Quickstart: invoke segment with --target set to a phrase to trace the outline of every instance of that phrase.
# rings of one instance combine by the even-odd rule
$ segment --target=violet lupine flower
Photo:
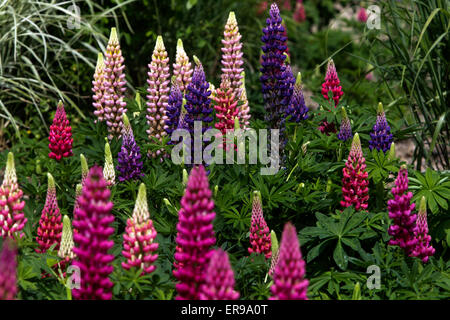
[[[17,285],[17,250],[15,242],[12,240],[6,239],[3,243],[2,249],[0,253],[0,300],[15,300],[16,296],[18,292]]]
[[[222,72],[230,81],[230,87],[237,98],[240,98],[242,89],[243,80],[242,72],[245,70],[242,68],[243,62],[242,44],[240,41],[241,37],[235,15],[235,14],[232,10],[229,14],[225,27],[224,34],[224,39],[221,40],[224,47],[221,48],[222,52],[222,58],[221,62],[223,66],[222,68]]]
[[[239,111],[238,115],[241,129],[246,130],[249,128],[249,120],[251,116],[250,111],[245,84],[245,72],[242,72],[242,84],[241,91],[239,99],[241,103],[242,104],[238,107]]]
[[[57,244],[54,248],[55,252],[59,250],[63,227],[62,218],[58,204],[56,194],[56,189],[54,179],[52,175],[48,172],[48,186],[45,204],[39,222],[39,226],[37,230],[37,235],[36,240],[40,246],[35,251],[39,253],[45,253],[53,244]]]
[[[103,96],[104,100],[104,118],[108,127],[108,139],[110,140],[114,137],[120,138],[123,126],[122,119],[122,114],[127,112],[126,103],[124,100],[124,93],[126,90],[126,83],[124,70],[125,66],[117,34],[116,28],[112,28],[106,51],[104,62],[105,65],[104,70],[104,92]]]
[[[8,155],[6,167],[2,184],[0,187],[0,236],[3,238],[13,238],[18,235],[20,237],[24,237],[23,229],[27,221],[24,214],[25,201],[22,201],[23,191],[19,188],[14,162],[14,156],[12,152],[9,152]]]
[[[162,137],[167,136],[165,120],[167,119],[166,114],[166,110],[168,102],[170,88],[169,87],[169,61],[168,54],[164,46],[163,40],[161,36],[158,36],[152,57],[152,60],[148,66],[149,69],[147,82],[148,84],[147,93],[147,113],[146,117],[149,128],[146,132],[147,132],[149,139],[155,138],[162,142]],[[164,153],[164,149],[162,149],[148,153],[154,158]]]
[[[72,148],[73,141],[71,129],[62,101],[58,101],[57,110],[52,123],[50,127],[49,139],[49,145],[50,153],[48,154],[49,158],[55,159],[59,161],[64,157],[70,157],[73,155]]]
[[[187,85],[191,82],[193,70],[189,58],[186,53],[184,49],[182,40],[178,39],[176,51],[176,55],[175,62],[173,65],[173,71],[175,78],[175,82],[179,87],[179,88],[183,94],[187,90]]]
[[[118,154],[118,166],[116,167],[119,172],[118,178],[120,182],[126,181],[134,179],[138,179],[144,175],[143,171],[143,163],[141,159],[140,147],[136,143],[133,132],[128,117],[124,113],[123,118],[124,127],[122,135],[122,143],[121,150]]]
[[[368,172],[364,169],[366,169],[365,159],[363,155],[360,141],[358,133],[355,133],[348,158],[343,169],[342,187],[343,199],[340,203],[342,207],[354,206],[355,210],[366,210],[368,206],[368,201],[369,197],[368,192],[369,191],[368,187],[369,183],[368,178]]]
[[[200,299],[200,288],[205,283],[207,266],[213,252],[211,248],[216,242],[212,221],[215,219],[214,204],[206,172],[203,165],[192,167],[184,195],[181,200],[181,208],[179,212],[179,221],[177,225],[177,233],[176,243],[181,249],[174,255],[176,262],[180,263],[179,268],[173,271],[175,277],[179,282],[175,285],[178,293],[176,299],[181,300],[189,299],[196,300]]]
[[[201,291],[199,295],[201,300],[239,300],[239,293],[234,290],[235,281],[234,274],[229,261],[228,254],[221,249],[216,249],[213,253],[206,271],[206,275],[205,282],[200,289]]]
[[[158,256],[155,252],[158,248],[158,243],[154,242],[157,233],[150,218],[147,201],[146,188],[144,183],[141,183],[132,216],[131,218],[127,219],[127,224],[123,238],[123,249],[122,254],[127,259],[126,262],[122,262],[122,267],[128,271],[131,267],[142,269],[142,275],[149,274],[155,270],[156,266],[153,264],[156,260]]]
[[[250,232],[250,241],[251,247],[247,249],[249,253],[263,253],[268,260],[272,256],[271,247],[271,238],[270,231],[264,218],[263,214],[261,196],[259,191],[255,191],[253,195],[252,212]]]
[[[396,185],[391,191],[394,198],[389,200],[388,201],[389,218],[392,219],[392,225],[388,228],[388,233],[392,238],[390,239],[388,244],[394,246],[398,246],[403,249],[407,255],[411,255],[419,240],[413,236],[417,232],[416,223],[417,215],[412,212],[415,208],[415,204],[410,202],[413,195],[412,192],[408,192],[408,172],[406,166],[403,164],[399,171],[395,184]]]
[[[108,142],[109,141],[106,141],[105,146],[105,163],[103,171],[103,176],[106,181],[107,181],[109,187],[115,184],[115,173],[113,161],[110,146]]]
[[[170,93],[168,100],[168,103],[166,111],[166,116],[167,118],[165,122],[166,125],[165,129],[168,135],[171,135],[177,128],[183,103],[183,95],[180,87],[176,81],[172,85]]]
[[[384,153],[390,149],[390,146],[393,140],[393,136],[390,132],[390,127],[387,122],[382,103],[379,101],[377,112],[377,118],[376,123],[373,127],[373,133],[370,133],[371,139],[369,142],[369,149],[372,151],[375,147],[378,151],[383,150]]]
[[[81,281],[79,289],[73,289],[73,295],[76,299],[83,300],[108,300],[112,298],[111,289],[113,284],[108,277],[113,271],[112,263],[114,256],[108,253],[115,243],[109,237],[114,233],[114,228],[110,225],[114,222],[114,217],[111,212],[113,204],[110,200],[111,191],[107,188],[107,183],[103,176],[101,167],[95,166],[90,169],[90,171],[83,187],[82,193],[78,199],[80,207],[76,210],[73,225],[78,231],[74,236],[74,241],[76,246],[73,250],[77,257],[73,264],[79,267],[81,272]]]
[[[103,57],[102,53],[98,53],[98,57],[94,75],[94,79],[92,82],[93,100],[95,101],[91,104],[95,107],[94,115],[98,117],[94,122],[100,121],[100,122],[104,120],[104,106],[105,102],[103,94],[104,96],[105,86],[104,88],[105,77],[104,70],[105,66]]]
[[[281,243],[279,250],[279,257],[273,275],[273,283],[271,287],[272,297],[271,295],[270,300],[307,300],[307,290],[309,282],[305,277],[305,263],[302,256],[296,230],[294,226],[290,223],[287,223],[284,228],[282,236]]]
[[[288,121],[298,123],[303,120],[305,120],[309,117],[308,113],[309,109],[306,105],[305,102],[302,89],[301,77],[301,73],[299,72],[293,89],[293,93],[289,104],[286,111],[286,115],[291,116]]]
[[[430,256],[433,256],[436,250],[430,245],[431,237],[428,233],[427,215],[426,206],[426,202],[425,197],[422,197],[419,208],[418,215],[416,222],[416,229],[414,235],[417,240],[417,244],[413,251],[411,255],[420,258],[424,263],[428,262]]]
[[[341,122],[340,131],[337,135],[338,139],[339,139],[344,142],[353,137],[351,125],[350,120],[347,115],[346,111],[344,107],[342,107],[341,110],[342,114],[342,118]]]
[[[332,94],[332,98],[334,102],[335,109],[339,103],[339,101],[343,94],[342,87],[340,86],[340,82],[333,59],[329,59],[326,72],[325,81],[322,85],[322,94],[325,99],[329,100],[328,94],[331,90]]]

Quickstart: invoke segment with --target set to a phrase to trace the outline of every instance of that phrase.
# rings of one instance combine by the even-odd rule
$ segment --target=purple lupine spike
[[[337,135],[338,139],[339,139],[345,142],[353,137],[351,125],[350,120],[347,115],[346,111],[344,107],[341,108],[342,116],[340,131]]]
[[[307,300],[307,290],[309,282],[305,277],[305,263],[302,257],[300,246],[295,228],[291,223],[287,223],[284,227],[279,252],[278,262],[277,262],[273,276],[273,284],[271,288],[272,295],[269,300]]]
[[[177,82],[174,82],[172,85],[169,97],[168,102],[166,113],[167,118],[165,122],[166,126],[166,131],[168,135],[171,135],[174,130],[177,129],[178,124],[183,103],[183,95]]]
[[[120,182],[136,179],[138,179],[144,175],[143,170],[143,163],[141,159],[140,147],[136,143],[131,125],[127,116],[124,113],[123,118],[123,122],[124,124],[122,136],[122,143],[121,150],[118,154],[118,160],[117,171],[119,171],[119,175],[118,178]]]
[[[308,119],[308,114],[309,108],[306,106],[303,94],[302,88],[301,77],[301,73],[299,72],[293,89],[293,93],[289,104],[286,111],[286,115],[291,116],[288,121],[299,123],[300,121]]]
[[[173,71],[175,78],[175,82],[179,87],[179,88],[183,94],[187,90],[187,85],[191,82],[193,70],[191,64],[187,55],[184,49],[182,40],[178,39],[176,51],[176,55],[175,62],[173,65]]]
[[[244,69],[242,68],[243,60],[242,44],[240,41],[241,37],[234,12],[230,12],[225,27],[224,34],[224,38],[221,43],[225,46],[221,48],[222,52],[222,58],[221,62],[223,66],[222,69],[222,73],[230,80],[230,87],[237,98],[240,98],[242,89],[242,73]]]
[[[147,132],[149,139],[155,138],[162,142],[162,137],[167,135],[165,122],[167,118],[166,111],[169,95],[169,76],[169,61],[168,54],[165,48],[162,37],[158,35],[152,58],[152,60],[148,66],[149,69],[147,82],[148,84],[147,93],[147,113],[146,117],[149,128]],[[160,149],[148,154],[154,158],[164,154],[164,149]]]
[[[78,199],[79,207],[76,211],[73,226],[77,231],[74,235],[75,248],[73,250],[77,257],[73,265],[80,267],[81,277],[80,289],[73,289],[73,295],[76,299],[83,300],[110,300],[112,297],[111,289],[113,284],[108,277],[113,271],[112,263],[114,256],[108,253],[115,243],[109,238],[114,232],[112,225],[114,218],[111,212],[113,204],[110,200],[111,191],[108,188],[106,180],[103,177],[102,168],[98,166],[93,166],[90,170],[83,187],[82,193]]]
[[[249,253],[263,253],[268,260],[270,258],[272,253],[271,248],[271,238],[270,231],[264,218],[263,213],[261,200],[261,196],[259,191],[255,191],[253,196],[252,211],[251,223],[250,232],[250,241],[251,247],[247,249]]]
[[[421,200],[418,213],[418,217],[416,221],[416,229],[414,235],[417,241],[417,244],[411,254],[411,255],[420,258],[424,263],[428,263],[429,257],[434,255],[435,249],[430,245],[431,237],[428,233],[429,232],[428,227],[427,221],[426,200],[424,195]]]
[[[207,266],[213,252],[211,248],[216,242],[212,221],[215,219],[214,204],[205,168],[201,165],[192,168],[189,177],[186,189],[184,195],[181,200],[181,208],[179,212],[179,221],[177,225],[177,235],[176,242],[179,247],[174,256],[178,265],[177,269],[173,271],[175,278],[179,281],[176,285],[176,289],[178,293],[176,299],[181,300],[189,299],[197,301],[200,297],[200,287],[205,283]]]
[[[94,75],[94,80],[92,81],[93,101],[95,101],[91,104],[95,107],[94,115],[98,117],[94,122],[100,121],[100,122],[104,120],[104,102],[105,104],[104,95],[103,97],[105,89],[104,84],[105,78],[104,71],[105,65],[102,53],[98,53],[98,57]]]
[[[103,96],[104,100],[104,118],[108,127],[108,138],[110,141],[113,137],[120,138],[123,126],[122,119],[122,115],[127,112],[126,103],[124,100],[124,94],[126,90],[126,83],[124,70],[125,66],[117,34],[116,29],[112,28],[108,44],[105,55],[104,64],[104,92]]]
[[[369,150],[377,149],[378,151],[382,150],[385,154],[390,148],[391,144],[393,140],[393,136],[390,132],[390,127],[387,122],[381,101],[378,105],[377,114],[377,118],[376,123],[373,127],[373,133],[370,133],[371,139],[369,142]]]
[[[0,253],[0,300],[15,300],[16,296],[18,292],[17,283],[17,249],[16,245],[14,241],[7,238],[3,243],[2,249]]]
[[[412,212],[415,208],[415,204],[410,202],[413,195],[412,192],[408,192],[408,172],[406,166],[403,164],[399,171],[395,184],[396,185],[391,191],[394,198],[389,200],[388,201],[389,218],[392,219],[392,225],[388,228],[388,233],[392,238],[390,239],[388,244],[394,246],[398,246],[403,249],[407,255],[411,255],[419,240],[413,236],[417,230],[416,223],[417,215]]]
[[[235,281],[234,274],[229,261],[228,254],[221,249],[216,249],[212,255],[206,271],[205,283],[202,285],[200,295],[200,300],[235,300],[239,299],[239,293],[234,290]]]

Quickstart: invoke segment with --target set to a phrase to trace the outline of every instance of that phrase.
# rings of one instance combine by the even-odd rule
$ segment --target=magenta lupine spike
[[[322,94],[325,99],[329,100],[328,94],[330,90],[332,93],[332,100],[333,98],[335,109],[339,103],[339,101],[343,94],[342,87],[340,86],[340,82],[333,59],[329,59],[326,72],[325,81],[322,85]]]
[[[122,262],[122,267],[127,270],[133,267],[138,268],[142,270],[142,275],[149,274],[155,270],[156,266],[153,264],[158,256],[155,252],[158,248],[158,243],[154,242],[157,233],[150,218],[148,207],[145,184],[141,182],[132,217],[127,220],[127,224],[123,238],[123,245],[124,249],[122,253],[127,260],[126,262]]]
[[[271,295],[270,300],[307,300],[307,290],[309,282],[305,277],[305,263],[302,256],[297,234],[295,227],[291,223],[287,223],[284,227],[279,252],[279,256],[273,276],[273,283],[271,287],[272,297]]]
[[[408,172],[406,167],[404,164],[400,169],[394,186],[391,191],[394,198],[389,200],[388,201],[389,218],[392,219],[392,225],[389,226],[388,233],[391,237],[389,241],[389,245],[398,246],[403,249],[407,255],[411,255],[418,242],[414,235],[416,231],[416,223],[417,215],[412,212],[415,208],[415,204],[410,202],[413,195],[412,192],[408,192]]]
[[[348,207],[353,205],[356,210],[366,210],[368,206],[368,201],[369,197],[368,192],[369,191],[368,187],[369,183],[368,178],[368,172],[364,169],[366,169],[365,159],[363,155],[360,141],[358,133],[355,133],[348,158],[343,169],[342,187],[343,199],[341,202],[341,207]]]
[[[45,253],[52,245],[57,244],[54,248],[55,252],[59,250],[63,226],[62,219],[56,196],[56,189],[54,180],[51,174],[48,172],[48,186],[45,205],[44,205],[38,227],[36,240],[40,246],[35,251],[39,253]]]
[[[417,240],[417,244],[412,253],[412,256],[419,257],[424,263],[428,263],[429,257],[434,255],[435,249],[430,245],[431,237],[428,233],[427,215],[426,206],[426,200],[424,196],[423,196],[420,203],[417,220],[416,221],[416,229],[414,235]]]
[[[104,96],[105,86],[104,88],[105,76],[104,71],[105,65],[102,53],[98,53],[98,57],[94,75],[94,80],[92,81],[93,101],[95,101],[91,104],[95,107],[94,115],[98,117],[94,122],[100,121],[100,122],[104,120],[104,102],[105,104]]]
[[[126,90],[126,83],[124,70],[125,66],[117,34],[116,29],[112,27],[104,61],[105,66],[104,69],[104,118],[108,127],[108,139],[110,140],[114,137],[120,138],[123,126],[122,119],[122,115],[127,112],[126,103],[124,100],[124,94]]]
[[[180,264],[178,268],[172,272],[179,282],[175,285],[178,293],[176,300],[184,300],[188,299],[195,300],[199,300],[200,287],[205,283],[207,266],[213,252],[211,248],[216,242],[212,221],[215,219],[214,204],[206,172],[203,165],[192,167],[184,195],[181,200],[181,208],[179,212],[179,221],[177,225],[177,233],[176,243],[181,249],[174,254],[175,261]]]
[[[73,155],[72,148],[73,141],[71,129],[62,101],[58,101],[57,110],[51,126],[50,125],[49,142],[49,147],[50,151],[48,156],[59,161],[64,157],[70,157]]]
[[[2,249],[0,253],[0,300],[15,300],[16,296],[18,292],[17,285],[17,251],[16,244],[12,240],[6,239],[3,243]]]
[[[271,256],[271,238],[270,231],[264,218],[263,213],[261,197],[259,191],[255,191],[253,195],[252,212],[250,232],[250,241],[251,247],[247,249],[249,253],[259,253],[264,254],[268,260]]]
[[[161,141],[163,136],[167,135],[165,122],[167,118],[166,111],[169,95],[169,84],[170,80],[169,67],[169,61],[168,54],[164,46],[163,40],[161,36],[158,36],[152,57],[152,60],[148,66],[149,69],[147,82],[148,84],[147,93],[147,113],[146,117],[149,128],[146,132],[147,132],[149,139],[155,138]],[[148,154],[155,158],[164,153],[164,148],[150,153]]]
[[[178,85],[182,93],[186,91],[188,84],[191,82],[193,70],[191,63],[184,49],[182,40],[178,39],[176,51],[176,55],[175,62],[173,65],[173,73],[175,77],[175,81]]]
[[[73,265],[80,267],[81,277],[80,289],[73,289],[73,295],[76,299],[83,300],[108,300],[112,298],[111,289],[113,284],[108,277],[113,271],[112,263],[114,256],[108,253],[115,243],[109,238],[114,232],[112,225],[114,218],[111,212],[113,204],[110,200],[111,191],[108,189],[106,180],[103,177],[102,168],[98,166],[94,166],[90,170],[87,178],[83,187],[82,193],[78,199],[79,203],[79,207],[76,211],[75,218],[73,224],[74,228],[78,230],[74,235],[75,248],[73,250],[77,257]]]
[[[242,44],[240,41],[241,37],[234,12],[230,12],[225,26],[224,35],[224,39],[222,39],[223,48],[221,48],[222,52],[222,73],[226,75],[230,80],[230,87],[237,98],[240,98],[242,89],[242,72],[245,70],[242,68],[243,62]]]
[[[238,115],[241,129],[246,130],[249,128],[249,121],[250,117],[251,117],[249,104],[245,85],[245,72],[242,72],[242,84],[240,96],[239,100],[240,100],[241,104],[239,107],[239,113]]]
[[[3,181],[0,187],[0,236],[3,238],[14,238],[17,234],[20,238],[24,236],[23,229],[27,221],[24,214],[25,201],[22,201],[23,191],[19,188],[14,162],[14,156],[12,152],[9,152]]]
[[[234,290],[235,281],[234,274],[229,261],[228,254],[221,249],[216,249],[212,255],[206,271],[206,276],[205,283],[201,286],[200,299],[203,300],[235,300],[239,299],[239,293]]]

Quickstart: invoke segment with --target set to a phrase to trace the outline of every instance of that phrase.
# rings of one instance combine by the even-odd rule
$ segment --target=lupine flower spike
[[[292,96],[289,104],[286,111],[286,115],[291,116],[289,120],[290,122],[294,122],[298,123],[303,120],[305,120],[309,117],[308,114],[309,108],[306,106],[302,90],[301,74],[300,71],[297,75],[296,81],[294,87]]]
[[[65,270],[67,265],[69,265],[75,257],[73,250],[74,246],[73,235],[70,218],[66,215],[64,215],[63,222],[63,227],[61,241],[58,253],[58,256],[62,259],[59,263],[61,270]]]
[[[112,298],[111,289],[113,284],[108,277],[113,271],[112,261],[115,257],[107,252],[115,245],[110,237],[114,232],[112,225],[114,218],[111,212],[113,204],[110,200],[110,191],[107,187],[107,183],[103,176],[101,167],[94,165],[90,170],[81,194],[79,198],[79,208],[77,209],[73,225],[78,232],[74,234],[74,241],[76,246],[73,250],[77,257],[73,264],[81,269],[81,281],[79,289],[73,289],[73,295],[76,299],[85,300],[95,299],[104,300],[108,300]]]
[[[293,19],[297,22],[300,23],[306,20],[306,14],[305,9],[303,4],[303,0],[297,0],[293,15]]]
[[[153,264],[158,256],[155,252],[158,247],[158,243],[154,242],[157,233],[150,218],[148,207],[145,184],[141,182],[132,217],[127,220],[127,224],[125,232],[123,236],[123,245],[124,249],[122,252],[123,256],[127,259],[126,262],[122,262],[122,267],[127,270],[133,267],[141,269],[143,274],[149,274],[155,270],[156,266]]]
[[[12,238],[16,236],[23,237],[24,233],[22,231],[27,221],[24,214],[25,201],[22,201],[23,192],[19,187],[17,179],[14,161],[14,157],[13,153],[9,152],[8,155],[6,167],[2,184],[0,187],[0,235],[3,239],[7,237]]]
[[[172,81],[171,91],[168,99],[168,103],[166,113],[167,120],[165,121],[166,127],[165,129],[169,137],[177,127],[179,122],[182,109],[183,101],[183,94],[180,88],[178,82]]]
[[[200,299],[203,300],[235,300],[239,299],[239,293],[234,290],[235,281],[234,274],[229,261],[228,254],[221,249],[216,249],[212,255],[207,269],[205,283],[201,286]]]
[[[273,275],[273,284],[271,288],[272,295],[269,300],[307,300],[307,290],[309,282],[305,277],[305,263],[302,257],[296,229],[291,223],[287,223],[284,228],[280,245],[278,262]]]
[[[415,208],[415,204],[410,202],[413,195],[412,192],[408,192],[408,172],[406,166],[403,164],[399,171],[395,184],[391,191],[393,196],[393,199],[388,200],[388,205],[389,217],[392,221],[392,225],[389,226],[388,233],[391,237],[389,241],[389,245],[398,246],[403,249],[407,255],[411,255],[419,240],[414,236],[417,230],[416,223],[417,215],[412,212]]]
[[[366,169],[365,159],[363,155],[360,141],[358,133],[355,133],[348,158],[343,169],[342,189],[343,195],[343,199],[341,202],[341,207],[348,207],[353,205],[356,210],[366,210],[368,206],[368,201],[369,197],[368,192],[369,191],[368,186],[369,183],[368,178],[368,172],[364,169]]]
[[[344,142],[353,137],[351,125],[350,120],[347,115],[346,111],[344,107],[341,108],[342,116],[340,131],[337,136],[340,140],[344,141]]]
[[[113,161],[109,143],[106,140],[105,145],[105,164],[103,170],[103,176],[107,182],[109,187],[115,184],[115,173]]]
[[[122,143],[121,150],[118,154],[118,164],[117,169],[119,172],[118,178],[120,182],[126,181],[134,179],[138,179],[143,176],[143,163],[141,159],[140,147],[136,143],[131,125],[128,118],[125,113],[123,116],[124,129],[122,135]]]
[[[147,113],[146,117],[149,128],[147,132],[149,139],[155,138],[161,142],[163,136],[167,135],[165,122],[167,118],[166,115],[166,110],[168,102],[170,88],[169,87],[169,61],[168,54],[165,48],[162,37],[158,35],[152,57],[152,61],[148,66],[149,69],[147,83],[148,83],[147,94]],[[164,148],[150,153],[148,154],[155,158],[164,152]]]
[[[393,136],[390,132],[390,127],[387,122],[381,101],[378,105],[377,114],[377,118],[376,123],[373,127],[373,133],[370,133],[371,139],[369,142],[369,150],[377,149],[378,151],[382,150],[385,154],[390,148],[391,144],[393,140]]]
[[[262,206],[261,196],[259,191],[255,191],[253,195],[252,212],[251,224],[250,231],[250,241],[251,247],[247,249],[249,253],[263,253],[268,260],[271,256],[271,238],[270,231],[265,220],[264,221]]]
[[[56,196],[56,189],[54,179],[52,175],[48,172],[48,186],[45,205],[44,205],[38,227],[36,240],[40,246],[35,250],[39,253],[45,253],[52,245],[56,244],[53,250],[58,251],[60,244],[63,226],[62,219]]]
[[[251,117],[249,104],[245,85],[245,72],[242,72],[242,84],[241,91],[239,99],[241,103],[239,107],[239,111],[238,115],[240,123],[240,128],[244,130],[247,130],[249,126],[249,121],[250,117]]]
[[[176,51],[176,55],[175,62],[173,65],[173,73],[175,77],[175,82],[178,86],[181,92],[183,93],[187,90],[187,85],[191,82],[192,76],[193,71],[191,63],[184,49],[182,40],[178,39]]]
[[[105,105],[104,94],[105,89],[104,85],[105,77],[104,70],[105,66],[103,57],[102,53],[98,53],[98,57],[94,75],[94,80],[92,81],[93,101],[93,105],[95,108],[94,114],[100,122],[104,120],[104,103]],[[97,120],[93,121],[97,123]]]
[[[329,95],[330,90],[332,93],[332,98],[334,102],[335,109],[339,103],[339,101],[343,94],[342,88],[340,85],[340,81],[338,77],[335,65],[333,59],[329,59],[327,67],[327,73],[326,71],[325,81],[322,85],[322,94],[325,99],[329,100]]]
[[[418,217],[416,221],[416,229],[414,235],[417,240],[417,244],[415,248],[412,253],[412,255],[421,259],[424,263],[428,262],[430,256],[433,256],[436,250],[430,245],[431,237],[428,233],[427,215],[426,206],[426,200],[424,195],[421,200],[418,213]]]
[[[366,11],[364,7],[360,7],[360,8],[357,14],[357,20],[360,22],[364,23],[368,20],[368,16]]]
[[[69,157],[73,155],[72,150],[73,139],[72,138],[72,129],[67,118],[63,103],[59,100],[56,113],[51,126],[50,125],[49,146],[50,151],[49,158],[55,159],[59,161],[64,157]]]
[[[80,154],[81,172],[81,185],[84,185],[85,179],[86,179],[89,172],[89,169],[86,158],[85,157],[83,154]]]
[[[3,246],[0,253],[0,300],[15,300],[16,296],[18,292],[17,285],[17,249],[15,243],[11,240],[8,239],[3,242]]]
[[[110,140],[114,137],[120,138],[123,124],[122,121],[122,114],[127,112],[126,103],[124,100],[124,94],[126,90],[126,83],[124,70],[125,66],[117,34],[116,29],[112,28],[106,51],[104,62],[105,65],[104,70],[104,105],[104,118],[107,124],[109,133],[108,138]]]
[[[272,252],[270,268],[268,274],[269,276],[273,276],[274,271],[279,259],[279,246],[277,237],[274,231],[272,229],[271,234],[271,240]]]
[[[176,243],[181,249],[174,254],[175,261],[182,264],[173,273],[178,282],[175,287],[178,293],[176,299],[182,300],[189,299],[196,300],[200,299],[200,288],[205,283],[207,267],[210,259],[213,252],[211,248],[216,242],[212,221],[215,217],[214,204],[206,172],[203,165],[192,167],[184,195],[181,200],[181,208],[179,212],[179,220],[177,226],[178,235],[177,233]]]

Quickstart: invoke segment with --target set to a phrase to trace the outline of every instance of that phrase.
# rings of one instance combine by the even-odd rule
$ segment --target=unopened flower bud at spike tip
[[[419,215],[422,214],[426,213],[426,200],[425,196],[422,196],[419,207]]]
[[[177,42],[177,48],[175,49],[180,50],[184,50],[184,48],[183,44],[182,39],[178,39]]]
[[[271,239],[272,251],[272,255],[275,255],[279,248],[279,243],[276,234],[274,230],[271,230]]]
[[[160,34],[157,38],[155,48],[158,50],[165,50],[165,48],[162,36]]]
[[[377,109],[377,113],[380,114],[384,113],[383,105],[381,101],[380,103],[379,101]]]
[[[111,29],[110,35],[109,42],[118,42],[118,38],[116,29],[117,28],[113,27]]]
[[[4,181],[8,181],[8,183],[12,182],[13,183],[17,183],[17,179],[15,167],[14,158],[14,154],[11,152],[9,152],[8,155],[5,173],[4,180]]]
[[[96,68],[97,70],[101,70],[103,69],[105,65],[104,64],[104,60],[103,55],[100,51],[98,54]]]
[[[85,157],[83,154],[80,154],[81,168],[82,180],[82,184],[84,184],[84,180],[85,180],[88,174],[89,170],[86,158]]]
[[[301,85],[302,83],[302,79],[301,72],[298,72],[296,79],[296,85]]]
[[[123,115],[123,120],[124,126],[129,127],[130,125],[129,119],[128,118],[125,112]]]
[[[395,149],[395,144],[396,143],[392,142],[388,155],[388,159],[393,160],[396,158]]]
[[[183,175],[182,177],[183,185],[186,186],[188,181],[188,174],[186,169],[183,169],[182,175]]]
[[[58,256],[62,259],[66,259],[64,260],[69,261],[74,258],[75,258],[75,254],[73,252],[74,243],[73,239],[73,235],[70,218],[66,215],[64,215],[63,220],[63,227],[60,247],[58,252]]]
[[[55,189],[55,182],[53,177],[50,172],[47,173],[48,181],[48,187],[54,189]]]
[[[114,184],[115,184],[115,173],[112,156],[110,146],[107,139],[105,138],[106,139],[105,146],[105,163],[103,171],[103,176],[110,186]]]
[[[234,11],[230,11],[227,22],[227,24],[235,24],[237,23],[236,18]]]
[[[193,55],[193,59],[195,63],[197,66],[201,66],[202,65],[200,60],[199,60],[197,56]]]

